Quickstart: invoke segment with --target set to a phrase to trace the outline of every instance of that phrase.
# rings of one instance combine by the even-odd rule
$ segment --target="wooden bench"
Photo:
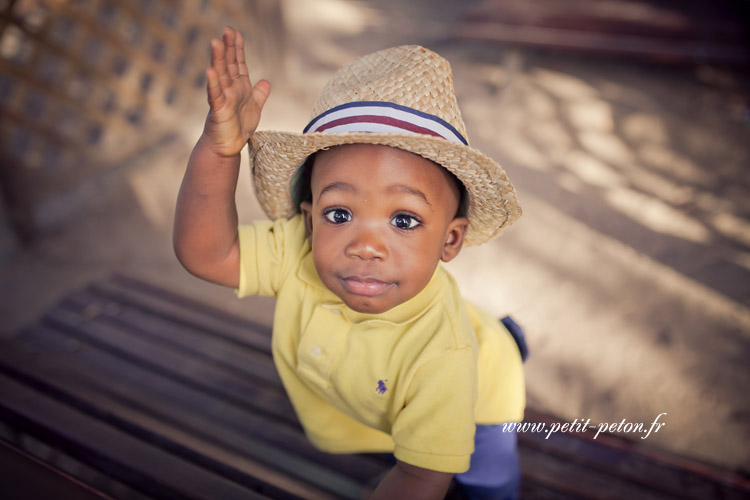
[[[315,450],[304,436],[270,359],[270,329],[132,278],[117,275],[66,296],[34,325],[0,346],[0,438],[91,489],[108,497],[122,499],[305,499],[360,498],[365,485],[391,466],[389,455],[330,455]],[[519,438],[524,473],[523,498],[559,499],[580,498],[665,499],[749,498],[748,478],[645,449],[635,443],[611,436],[556,434],[520,433]],[[43,488],[43,481],[29,481],[30,474],[1,475],[0,492]],[[527,421],[551,424],[556,420],[527,410]]]

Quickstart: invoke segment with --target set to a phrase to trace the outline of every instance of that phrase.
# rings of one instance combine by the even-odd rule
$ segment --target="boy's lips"
[[[340,277],[345,289],[349,292],[356,295],[369,296],[373,296],[381,294],[388,288],[396,284],[392,282],[386,282],[371,278],[361,278],[356,276]]]

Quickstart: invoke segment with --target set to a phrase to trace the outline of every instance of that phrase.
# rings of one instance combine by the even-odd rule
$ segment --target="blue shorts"
[[[517,447],[517,437],[515,432],[502,432],[502,425],[476,425],[475,450],[471,458],[469,471],[454,476],[459,488],[465,497],[470,500],[514,500],[520,497],[520,466]]]

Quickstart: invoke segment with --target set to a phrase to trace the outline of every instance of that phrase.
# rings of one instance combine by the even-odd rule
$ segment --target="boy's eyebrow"
[[[427,196],[420,190],[404,184],[397,184],[390,184],[386,189],[386,193],[390,194],[392,193],[399,192],[409,194],[418,197],[431,207],[432,205],[427,198]],[[335,190],[348,191],[356,194],[358,189],[353,185],[342,181],[338,181],[327,185],[323,188],[318,196],[320,199],[326,192]]]
[[[342,181],[338,181],[327,185],[322,189],[318,197],[320,197],[328,191],[337,190],[349,191],[355,193],[357,192],[356,188],[351,184]]]
[[[404,184],[391,184],[386,188],[386,192],[389,193],[400,192],[416,196],[420,198],[428,205],[432,208],[432,204],[429,201],[424,193],[418,189]]]

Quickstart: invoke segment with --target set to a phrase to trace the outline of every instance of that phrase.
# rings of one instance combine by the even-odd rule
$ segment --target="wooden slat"
[[[171,349],[185,352],[210,364],[219,364],[244,376],[248,376],[278,388],[283,394],[283,387],[272,360],[267,353],[250,348],[245,344],[230,341],[189,325],[176,324],[169,318],[162,317],[150,311],[131,307],[120,302],[115,302],[109,297],[97,295],[87,290],[71,294],[62,301],[60,306],[85,318],[92,319],[96,316],[98,320],[110,323],[125,331],[167,343]]]
[[[220,443],[224,446],[241,450],[263,462],[270,463],[289,461],[280,465],[279,469],[284,470],[297,461],[285,453],[277,453],[267,448],[271,445],[333,467],[340,465],[331,455],[322,455],[313,449],[296,423],[292,424],[247,407],[227,402],[213,393],[200,391],[132,365],[106,353],[100,351],[94,346],[77,344],[74,360],[67,363],[57,362],[53,379],[60,376],[67,383],[86,388],[114,401],[136,408],[140,411],[210,441]],[[65,357],[64,339],[59,339],[55,350],[48,353],[51,357]],[[33,343],[38,347],[43,341],[52,342],[48,332],[44,340],[37,340]],[[100,382],[113,379],[121,381],[115,385]],[[83,370],[77,368],[76,363],[86,362]],[[45,366],[39,366],[37,372],[45,372]],[[313,471],[325,477],[321,471]]]
[[[81,315],[71,314],[66,310],[55,309],[48,314],[47,323],[63,330],[69,338],[105,350],[107,360],[86,359],[85,370],[97,374],[108,374],[106,378],[132,378],[139,372],[142,388],[136,387],[131,398],[140,396],[147,402],[173,399],[180,395],[181,412],[190,412],[192,407],[215,409],[223,417],[237,413],[234,407],[239,406],[251,414],[240,412],[234,422],[244,422],[243,432],[248,432],[247,425],[255,419],[252,432],[298,453],[306,453],[317,461],[331,461],[331,467],[347,470],[362,481],[378,472],[363,461],[350,458],[332,460],[335,455],[321,454],[312,449],[300,430],[295,416],[279,382],[267,385],[250,373],[236,374],[237,368],[219,362],[218,358],[213,360],[213,368],[202,367],[206,359],[203,353],[171,353],[173,345],[150,341],[148,337],[141,339],[138,331],[130,328],[108,324],[109,318],[105,315],[98,315],[86,320],[86,308]],[[212,351],[217,343],[223,347],[224,341],[207,338],[194,337],[198,351]],[[284,441],[284,429],[272,426],[283,423],[292,424],[297,431],[296,440]],[[266,368],[275,380],[275,369],[268,358]],[[152,393],[152,388],[167,385],[157,393]],[[76,364],[63,370],[76,372]],[[264,415],[268,415],[272,421],[258,420]],[[223,385],[231,380],[231,391]],[[59,346],[60,354],[64,354],[63,347]],[[49,331],[44,337],[53,337]],[[230,422],[224,421],[222,427]]]
[[[701,470],[694,461],[690,463],[691,468],[687,468],[687,462],[679,463],[663,452],[659,453],[637,443],[604,433],[593,439],[595,432],[590,430],[586,433],[561,433],[551,434],[547,439],[546,434],[528,433],[519,433],[519,445],[526,449],[532,449],[550,457],[575,464],[583,471],[596,471],[666,495],[686,499],[702,500],[709,498],[724,498],[728,500],[739,500],[746,497],[739,484],[735,485],[724,471],[713,470],[706,466]],[[525,421],[545,423],[547,430],[554,423],[564,423],[556,419],[527,409]],[[588,472],[584,472],[581,481],[585,483]]]
[[[84,484],[72,477],[50,466],[17,448],[0,440],[0,469],[3,473],[0,477],[0,489],[5,500],[34,500],[50,498],[61,498],[67,500],[103,500],[109,498],[105,495]]]
[[[206,422],[194,416],[195,408],[181,408],[185,416],[182,421],[192,421],[192,428],[179,421],[171,420],[171,415],[159,413],[141,406],[141,401],[127,398],[128,390],[116,389],[118,400],[111,398],[112,393],[102,396],[108,391],[93,387],[94,383],[76,380],[59,370],[41,371],[32,378],[25,377],[12,362],[5,363],[0,370],[36,389],[117,428],[136,438],[150,443],[168,452],[256,491],[264,491],[274,498],[307,497],[330,500],[330,495],[305,482],[287,474],[281,469],[252,457],[268,451],[269,446],[247,438],[243,433],[229,432],[217,426],[205,425]],[[300,465],[293,455],[276,453],[275,459],[281,457],[289,461],[288,466]],[[221,442],[228,437],[235,439],[230,446]]]
[[[204,363],[185,353],[171,350],[169,346],[145,339],[102,321],[86,321],[78,315],[63,310],[55,309],[45,315],[44,324],[63,331],[72,337],[97,347],[141,367],[202,391],[209,391],[232,403],[252,407],[255,411],[264,412],[289,422],[297,422],[286,396],[276,391],[268,391],[261,381],[252,379],[216,366]]]
[[[532,447],[522,446],[520,450],[522,468],[524,480],[533,482],[582,500],[606,499],[611,500],[680,500],[682,496],[675,496],[633,483],[616,475],[593,470],[579,464],[570,455],[565,459],[548,455],[541,451]]]
[[[136,439],[66,405],[53,400],[4,375],[0,375],[0,393],[4,394],[0,402],[0,415],[22,430],[58,447],[74,457],[95,465],[120,481],[155,498],[209,500],[217,498],[242,500],[267,498],[151,445]]]
[[[17,346],[12,355],[0,354],[2,370],[45,393],[71,406],[82,410],[145,441],[156,443],[162,448],[239,482],[256,487],[259,481],[305,497],[328,498],[322,490],[333,491],[339,498],[355,498],[361,492],[359,484],[382,470],[355,456],[350,468],[360,478],[348,479],[342,473],[347,471],[346,457],[323,454],[312,448],[299,428],[293,429],[276,420],[266,418],[134,367],[123,366],[123,362],[88,345],[78,344],[75,353],[66,352],[66,339],[61,338],[56,346],[47,346],[55,332],[34,332],[33,347]],[[32,376],[23,374],[32,371]]]
[[[747,64],[748,56],[746,51],[728,44],[686,41],[663,40],[622,35],[617,36],[600,33],[574,32],[569,30],[535,26],[519,26],[508,24],[486,22],[488,23],[473,23],[460,27],[453,33],[455,37],[466,40],[476,40],[532,46],[552,46],[557,49],[584,50],[605,55],[621,55],[651,58],[655,60],[681,62],[692,61],[699,58],[695,54],[705,54],[705,57],[720,63]]]
[[[527,475],[522,478],[520,499],[547,500],[580,500],[579,496],[573,496],[547,486],[536,482],[534,478]]]
[[[103,366],[95,371],[105,370],[114,378],[119,372],[131,378],[135,372],[142,372],[143,389],[135,388],[135,396],[141,396],[138,391],[143,391],[145,401],[167,399],[182,395],[179,404],[183,406],[182,411],[190,411],[191,407],[211,407],[223,418],[236,414],[234,421],[239,428],[297,453],[307,454],[311,459],[328,463],[333,468],[342,470],[362,481],[376,474],[380,468],[370,466],[369,462],[353,457],[339,459],[334,455],[319,453],[312,448],[302,433],[295,415],[271,363],[270,358],[266,358],[265,371],[259,379],[257,372],[240,369],[242,356],[235,353],[229,364],[215,357],[207,363],[206,352],[225,347],[222,339],[194,337],[195,347],[191,354],[183,353],[176,355],[171,352],[175,344],[150,343],[147,336],[141,341],[139,332],[127,325],[110,325],[108,317],[98,315],[86,321],[83,316],[69,315],[64,311],[49,314],[49,324],[62,329],[72,338],[106,351],[110,360],[96,364],[89,359],[86,366]],[[166,387],[158,393],[151,393],[152,386],[163,378]],[[290,436],[280,424],[293,425],[297,434]],[[127,360],[137,366],[117,365],[119,359]],[[266,383],[269,378],[275,380],[270,384]],[[222,426],[228,425],[230,421],[223,421]],[[176,329],[173,334],[179,336],[180,332]],[[213,369],[201,368],[205,364]],[[243,408],[239,414],[235,407]],[[99,332],[92,336],[91,331]]]
[[[524,0],[484,0],[468,8],[463,19],[454,34],[463,39],[551,48],[555,50],[581,51],[594,54],[636,57],[653,61],[679,63],[712,62],[743,65],[750,63],[750,55],[747,50],[747,27],[737,15],[742,9],[733,2],[718,2],[710,3],[693,0],[675,2],[664,0],[635,0],[628,2],[613,0],[600,0],[595,3],[585,0],[572,0],[565,3],[553,0],[537,0],[532,6]]]
[[[121,276],[115,275],[111,280],[95,283],[89,288],[92,292],[134,308],[141,309],[168,319],[176,324],[195,328],[240,344],[244,344],[253,349],[271,354],[270,328],[248,320],[234,316],[217,309],[177,295],[171,292]]]

